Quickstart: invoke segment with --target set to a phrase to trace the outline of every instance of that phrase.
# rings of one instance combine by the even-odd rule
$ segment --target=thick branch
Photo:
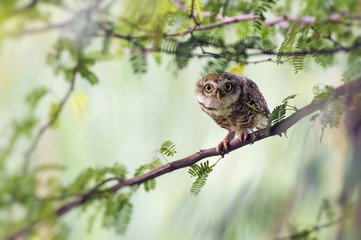
[[[83,204],[97,197],[104,192],[114,192],[120,189],[128,186],[139,185],[149,180],[179,169],[191,166],[201,160],[214,156],[219,156],[219,154],[216,150],[216,148],[211,148],[207,149],[201,150],[187,157],[168,163],[142,175],[127,179],[112,178],[104,180],[98,184],[91,190],[84,194],[58,208],[53,214],[60,217],[74,208]],[[256,138],[254,142],[260,141],[260,140],[286,132],[292,126],[305,117],[321,109],[325,104],[327,100],[319,100],[319,101],[310,103],[310,104],[298,110],[292,115],[271,127],[269,136],[264,129],[256,132]],[[351,97],[354,95],[361,93],[361,78],[359,78],[335,89],[334,96],[344,96]],[[239,139],[235,139],[230,144],[230,152],[247,145],[251,143],[250,139],[241,143]],[[13,240],[27,233],[30,229],[29,225],[28,227],[22,229],[7,236],[6,240]],[[114,180],[117,181],[114,185],[104,190],[99,189],[104,186],[104,184]]]
[[[284,15],[266,19],[262,22],[268,26],[279,25],[284,26],[288,26],[288,23],[296,22],[308,25],[319,23],[324,23],[328,22],[337,23],[343,23],[344,18],[355,20],[359,20],[361,15],[346,16],[340,13],[334,13],[328,18],[321,21],[317,21],[317,17],[313,16],[303,16],[299,17],[291,16]],[[216,28],[227,25],[240,22],[253,21],[259,17],[251,13],[249,14],[240,15],[229,17],[217,16],[220,20],[219,22],[211,24],[200,26],[193,28],[189,28],[181,32],[177,32],[162,35],[165,37],[174,36],[182,36],[190,33],[196,31],[202,31],[210,29]],[[211,13],[204,12],[203,16],[211,16]]]

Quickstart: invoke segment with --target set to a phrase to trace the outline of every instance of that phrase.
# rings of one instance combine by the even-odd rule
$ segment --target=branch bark
[[[58,208],[53,214],[59,218],[76,207],[90,201],[96,197],[100,197],[105,192],[114,192],[119,190],[122,188],[141,184],[149,180],[182,168],[188,167],[204,159],[214,156],[219,156],[219,155],[215,148],[207,148],[199,151],[187,157],[168,163],[157,168],[142,175],[127,179],[112,178],[106,179],[99,183],[91,190],[79,196]],[[254,142],[273,136],[278,135],[287,131],[291,127],[305,117],[323,108],[327,100],[319,100],[308,105],[298,110],[292,115],[271,127],[269,136],[264,129],[256,132],[256,138]],[[347,83],[335,89],[334,96],[343,96],[349,98],[361,93],[361,77],[353,81]],[[37,223],[30,225],[10,234],[5,238],[8,240],[14,240],[19,237],[24,236],[34,226],[39,226],[46,221],[42,220]],[[230,144],[230,152],[252,143],[250,140],[241,143],[239,139],[235,139]],[[111,181],[117,181],[114,185],[106,189],[100,190],[100,188]]]

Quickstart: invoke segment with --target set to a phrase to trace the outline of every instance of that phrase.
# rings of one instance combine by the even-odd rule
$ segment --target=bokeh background
[[[157,189],[148,193],[141,189],[132,197],[134,209],[129,227],[122,239],[272,239],[286,235],[290,226],[312,226],[325,199],[331,203],[337,216],[337,199],[341,190],[347,153],[347,141],[342,124],[338,129],[326,130],[320,142],[321,128],[317,122],[310,122],[307,116],[287,132],[287,137],[275,136],[237,150],[228,155],[218,163],[198,197],[190,196],[190,188],[193,180],[184,168],[157,178]],[[91,86],[81,78],[77,79],[74,94],[83,93],[87,98],[87,108],[81,112],[79,117],[69,101],[61,114],[59,129],[47,131],[36,149],[32,164],[57,163],[65,166],[65,171],[55,171],[48,174],[57,176],[65,183],[70,183],[80,171],[88,167],[110,166],[117,162],[127,165],[131,177],[137,167],[150,161],[163,141],[170,140],[176,144],[177,154],[170,161],[182,158],[204,148],[214,147],[226,135],[226,130],[220,128],[199,108],[195,94],[195,83],[201,76],[204,59],[193,59],[188,67],[175,74],[171,56],[164,56],[159,66],[150,56],[148,72],[141,76],[133,74],[128,55],[119,59],[97,63],[93,69],[101,81],[97,86]],[[46,62],[46,56],[58,36],[56,32],[45,32],[6,40],[2,44],[0,55],[0,143],[4,145],[10,133],[9,127],[14,120],[22,117],[26,109],[24,97],[36,86],[47,86],[51,91],[40,104],[37,114],[45,124],[51,102],[59,101],[69,86],[62,77],[56,76]],[[280,104],[283,99],[292,94],[299,94],[291,103],[300,108],[311,102],[313,97],[312,88],[315,84],[339,86],[344,63],[341,55],[338,66],[327,69],[311,65],[303,72],[295,74],[292,66],[286,64],[264,63],[245,66],[245,75],[257,82],[271,109]],[[87,230],[88,218],[76,210],[64,216],[63,221],[69,225],[71,239],[120,239],[112,230],[101,228],[101,219],[97,219],[91,230]],[[9,168],[16,169],[32,139],[23,139],[12,154]],[[337,226],[318,231],[319,239],[327,239],[335,233]],[[218,157],[208,159],[212,163],[216,162]],[[328,220],[323,215],[320,222]]]

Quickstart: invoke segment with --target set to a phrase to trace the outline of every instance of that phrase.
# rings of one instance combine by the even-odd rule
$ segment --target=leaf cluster
[[[142,165],[136,169],[134,176],[139,176],[143,174],[147,171],[150,171],[161,165],[161,160],[158,158],[154,158],[153,161],[147,164]],[[151,179],[143,183],[145,191],[149,191],[155,189],[156,185],[156,181],[155,179]]]
[[[209,163],[209,161],[207,161],[200,164],[194,164],[189,168],[188,172],[191,176],[192,177],[196,177],[196,178],[191,187],[190,192],[192,195],[197,196],[200,192],[201,190],[204,186],[207,180],[209,175],[212,171],[215,165],[215,164],[210,166]]]
[[[296,107],[289,104],[289,100],[295,99],[294,98],[298,95],[296,94],[292,94],[284,99],[281,104],[275,107],[270,115],[268,119],[266,130],[266,134],[268,135],[270,134],[271,126],[278,123],[283,120],[286,116],[286,114],[287,110],[296,111],[297,111],[297,108]]]
[[[130,201],[131,193],[116,193],[108,196],[103,203],[105,208],[103,219],[103,226],[106,228],[114,229],[116,233],[120,234],[124,234],[130,222],[131,216],[133,210],[133,206]]]
[[[313,101],[325,100],[326,102],[323,108],[319,113],[312,116],[311,121],[318,119],[322,127],[321,128],[322,134],[321,132],[320,140],[322,140],[323,135],[326,128],[331,128],[338,127],[341,121],[341,118],[343,114],[345,106],[344,107],[344,102],[343,98],[334,96],[334,88],[331,86],[326,86],[328,85],[322,87],[318,85],[313,87],[314,97]]]
[[[125,166],[119,163],[115,163],[112,167],[107,167],[109,166],[98,168],[92,168],[90,167],[82,171],[64,191],[64,195],[79,195],[90,190],[92,186],[106,179],[110,178],[125,179],[127,171]]]
[[[266,19],[265,16],[266,12],[272,9],[272,8],[276,3],[278,1],[274,0],[261,0],[256,2],[255,3],[254,13],[257,17],[257,19],[253,22],[253,26],[255,30],[261,30],[262,25],[264,20]]]

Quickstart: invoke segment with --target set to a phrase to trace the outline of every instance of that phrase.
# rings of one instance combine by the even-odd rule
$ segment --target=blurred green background
[[[321,131],[319,123],[311,123],[308,116],[289,130],[286,137],[275,136],[234,151],[219,162],[199,196],[191,196],[189,190],[193,181],[185,168],[157,178],[157,189],[148,193],[142,189],[133,196],[134,211],[126,234],[121,238],[110,230],[102,228],[98,218],[90,231],[87,230],[88,218],[77,210],[66,215],[63,219],[70,227],[70,239],[269,239],[285,235],[289,226],[311,226],[316,222],[317,214],[325,198],[335,205],[342,185],[344,165],[347,154],[347,139],[342,125],[336,129],[327,130],[320,142]],[[198,106],[195,94],[195,83],[201,76],[204,59],[193,59],[187,68],[175,74],[170,58],[164,55],[160,66],[150,57],[148,72],[141,76],[133,74],[127,54],[121,59],[97,63],[93,69],[101,83],[94,87],[80,79],[76,81],[75,94],[83,92],[87,97],[87,110],[82,111],[79,120],[69,100],[60,116],[60,128],[46,132],[36,150],[33,164],[58,163],[65,166],[65,170],[47,173],[59,176],[64,183],[70,183],[80,171],[88,167],[112,166],[116,161],[128,166],[130,177],[138,166],[150,162],[163,141],[171,140],[176,144],[177,154],[170,161],[182,158],[204,148],[214,147],[226,135],[226,130],[219,128]],[[9,126],[14,119],[20,118],[26,110],[24,96],[36,86],[47,86],[51,91],[40,104],[37,114],[45,124],[50,103],[61,99],[69,85],[60,77],[56,77],[46,63],[46,55],[57,38],[57,33],[46,32],[3,41],[0,57],[0,144],[5,143],[10,133]],[[271,110],[285,98],[294,93],[299,94],[292,103],[300,108],[312,101],[312,87],[317,84],[338,85],[344,63],[341,57],[338,66],[324,70],[311,64],[306,71],[295,74],[292,66],[267,63],[246,66],[244,74],[257,83],[266,99]],[[22,140],[11,157],[10,168],[16,169],[31,140]],[[327,239],[335,233],[336,226],[318,232],[319,239]],[[213,163],[219,158],[215,157],[209,160]],[[89,120],[85,120],[88,110]],[[49,176],[45,174],[41,176],[45,179]]]

